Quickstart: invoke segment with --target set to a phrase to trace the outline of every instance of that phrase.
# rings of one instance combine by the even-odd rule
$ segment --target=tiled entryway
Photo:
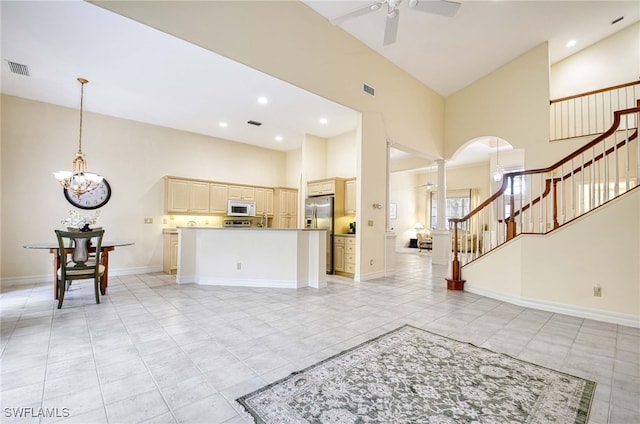
[[[1,287],[1,422],[48,423],[245,423],[234,398],[404,324],[409,324],[598,382],[590,423],[640,424],[640,330],[520,307],[465,292],[449,292],[444,285],[445,267],[432,265],[428,252],[398,252],[396,276],[359,283],[333,276],[326,289],[266,289],[175,285],[175,277],[159,274],[110,277],[109,294],[96,306],[91,281],[74,283],[61,310],[56,309],[50,283]],[[47,413],[54,417],[19,418],[15,415]]]

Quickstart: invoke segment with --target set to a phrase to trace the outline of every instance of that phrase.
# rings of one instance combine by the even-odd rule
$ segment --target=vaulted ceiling
[[[2,93],[75,108],[79,106],[79,83],[74,79],[81,76],[91,81],[85,88],[85,110],[285,151],[300,147],[304,133],[328,138],[354,129],[358,113],[216,54],[88,3],[78,0],[41,2],[21,1],[2,1]],[[561,59],[639,20],[640,10],[637,1],[463,1],[454,17],[445,17],[408,9],[401,1],[396,43],[382,46],[386,14],[380,10],[341,22],[341,27],[442,95],[447,96],[543,42],[549,41],[552,62]],[[370,3],[359,1],[327,1],[305,0],[307,5],[329,20]],[[28,66],[30,76],[19,75],[9,70],[9,62]],[[568,39],[576,39],[575,47],[566,48]],[[267,104],[258,103],[258,97],[267,97]],[[251,120],[263,123],[259,126],[246,124]]]

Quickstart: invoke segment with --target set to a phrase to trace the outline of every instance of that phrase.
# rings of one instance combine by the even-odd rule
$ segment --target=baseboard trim
[[[554,302],[531,298],[524,297],[497,292],[480,288],[468,283],[465,286],[465,291],[486,297],[525,307],[587,319],[595,320],[636,328],[640,328],[640,316],[596,309],[573,305]]]
[[[53,283],[53,278],[52,274],[46,274],[42,275],[38,275],[17,277],[7,277],[0,279],[0,284],[5,285],[21,285],[45,283]],[[162,272],[162,266],[150,266],[148,267],[118,268],[114,269],[109,268],[109,277],[133,275],[158,272]]]
[[[379,278],[382,278],[388,275],[386,271],[384,270],[379,270],[381,271],[372,272],[364,274],[360,274],[356,273],[354,277],[354,281],[360,282],[362,281],[366,281]]]

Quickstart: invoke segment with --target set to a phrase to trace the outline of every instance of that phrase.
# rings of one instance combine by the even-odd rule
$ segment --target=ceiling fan
[[[415,187],[415,189],[426,188],[429,192],[429,190],[433,190],[437,188],[437,183],[430,181],[429,181],[425,184],[423,184]]]
[[[399,7],[402,2],[405,1],[410,9],[416,10],[427,13],[435,14],[443,16],[452,17],[456,14],[461,4],[457,2],[446,0],[379,0],[379,1],[357,9],[353,11],[329,20],[334,25],[338,25],[347,20],[364,15],[368,13],[376,11],[386,5],[387,9],[387,16],[383,44],[385,46],[395,42],[397,36],[399,16]]]

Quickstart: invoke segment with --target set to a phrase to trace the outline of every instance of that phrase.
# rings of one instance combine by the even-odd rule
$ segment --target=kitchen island
[[[178,227],[178,267],[175,281],[180,284],[191,283],[210,285],[285,288],[295,288],[308,287],[321,288],[326,286],[326,229],[316,229],[243,228],[184,227]]]

